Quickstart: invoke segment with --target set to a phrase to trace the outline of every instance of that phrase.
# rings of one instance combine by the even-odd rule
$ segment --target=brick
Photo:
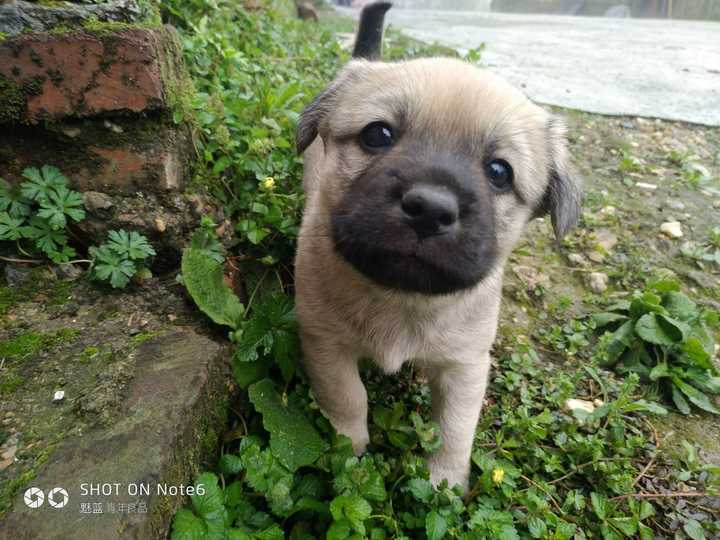
[[[0,42],[0,103],[13,100],[15,111],[0,111],[0,122],[37,122],[41,120],[58,120],[68,117],[82,117],[128,113],[144,113],[170,108],[178,69],[176,32],[169,27],[155,29],[145,28],[129,28],[110,33],[93,33],[85,30],[62,33],[40,33],[10,37]],[[18,106],[18,95],[23,97]]]
[[[23,168],[32,166],[39,167],[45,163],[57,166],[68,178],[73,188],[82,191],[99,191],[112,194],[133,194],[139,191],[159,193],[178,192],[185,188],[192,147],[187,129],[150,118],[118,118],[112,122],[96,119],[54,124],[50,127],[30,126],[14,126],[12,130],[0,130],[0,177],[12,183],[20,181]]]

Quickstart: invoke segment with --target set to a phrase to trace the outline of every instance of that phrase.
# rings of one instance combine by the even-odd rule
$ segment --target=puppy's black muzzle
[[[333,239],[338,253],[363,274],[385,287],[429,294],[446,294],[473,286],[485,276],[494,263],[496,255],[493,199],[480,172],[475,172],[472,164],[452,155],[413,155],[412,159],[406,155],[387,153],[353,181],[332,216]]]

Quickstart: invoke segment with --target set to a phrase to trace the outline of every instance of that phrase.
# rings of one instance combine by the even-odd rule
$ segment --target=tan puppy
[[[356,454],[363,453],[369,441],[367,425],[367,395],[358,372],[358,359],[369,356],[387,373],[396,372],[404,362],[413,362],[427,370],[432,390],[433,416],[441,428],[443,446],[429,457],[432,481],[467,486],[471,450],[490,367],[489,352],[496,334],[504,263],[530,219],[549,212],[559,238],[578,220],[580,189],[569,162],[562,121],[529,101],[523,94],[493,74],[458,60],[439,58],[392,63],[353,60],[341,70],[335,81],[306,108],[298,125],[297,144],[305,159],[304,187],[307,198],[296,258],[296,295],[305,367],[318,401],[337,431],[351,437]]]

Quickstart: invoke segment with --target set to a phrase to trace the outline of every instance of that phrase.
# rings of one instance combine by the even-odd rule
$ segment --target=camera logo
[[[47,499],[49,505],[55,508],[62,508],[66,506],[69,500],[69,494],[63,487],[56,487],[48,492]],[[45,500],[44,492],[40,489],[36,487],[31,487],[24,492],[24,502],[28,507],[33,509],[41,507]]]
[[[48,502],[52,507],[57,508],[63,508],[68,503],[69,497],[68,492],[64,488],[58,487],[54,487],[48,494]]]
[[[39,508],[44,502],[44,495],[43,491],[35,487],[31,487],[25,491],[24,496],[24,501],[26,505],[30,508]]]

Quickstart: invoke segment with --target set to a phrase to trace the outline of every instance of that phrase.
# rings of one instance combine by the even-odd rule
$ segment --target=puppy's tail
[[[383,26],[385,14],[392,6],[392,2],[377,1],[366,5],[362,10],[356,39],[352,55],[353,58],[363,58],[369,60],[380,60],[382,48]]]

